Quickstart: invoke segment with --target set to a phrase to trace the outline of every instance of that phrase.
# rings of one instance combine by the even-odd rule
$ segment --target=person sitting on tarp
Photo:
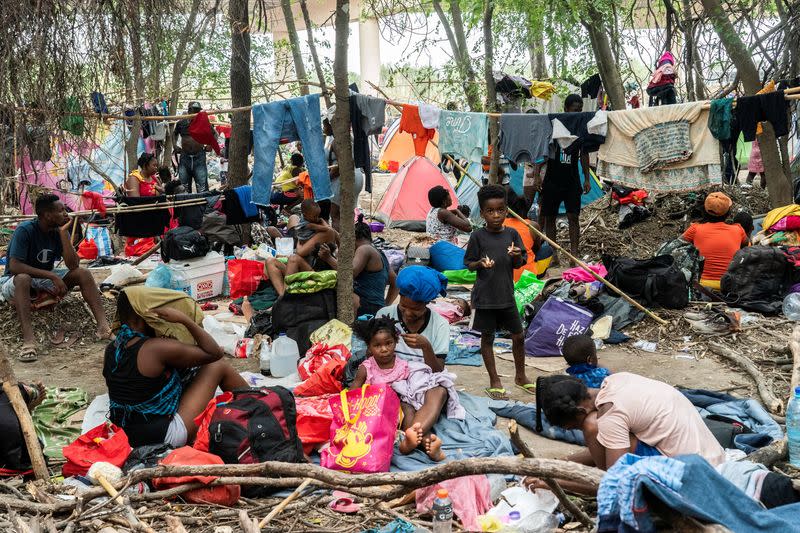
[[[230,364],[222,360],[224,352],[211,335],[199,325],[203,313],[192,299],[178,291],[131,286],[121,292],[117,301],[117,317],[119,324],[116,339],[108,344],[105,351],[103,373],[109,393],[110,405],[109,420],[124,429],[133,447],[165,443],[177,448],[193,441],[198,430],[194,420],[205,408],[219,386],[224,391],[247,387],[247,383]]]
[[[705,259],[700,285],[716,290],[720,290],[720,282],[736,252],[748,244],[749,238],[740,224],[728,224],[726,220],[732,206],[732,200],[722,192],[712,192],[706,198],[704,204],[704,216],[700,222],[691,224],[681,237],[685,241],[693,244]]]
[[[428,191],[428,198],[431,208],[426,217],[426,233],[433,239],[456,243],[456,235],[458,231],[469,232],[473,229],[468,217],[463,212],[458,209],[449,209],[453,202],[449,191],[441,185],[437,185]]]
[[[98,339],[107,339],[111,332],[101,301],[101,296],[93,276],[88,270],[80,267],[80,261],[71,242],[70,231],[73,224],[60,198],[53,194],[42,194],[35,202],[36,218],[21,223],[13,233],[8,249],[6,270],[0,281],[0,297],[7,301],[14,301],[23,336],[23,343],[18,356],[19,361],[30,362],[37,360],[37,344],[31,320],[31,308],[37,309],[57,303],[74,287],[78,286],[97,323],[96,335]],[[66,268],[54,268],[56,258],[62,258]]]

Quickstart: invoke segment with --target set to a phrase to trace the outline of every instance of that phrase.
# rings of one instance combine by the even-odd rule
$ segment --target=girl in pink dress
[[[354,324],[353,330],[367,345],[367,358],[359,367],[356,375],[350,386],[352,390],[360,387],[364,384],[375,385],[390,385],[400,398],[403,415],[401,426],[404,438],[399,444],[400,453],[409,454],[419,447],[435,461],[442,461],[446,457],[441,448],[443,442],[430,431],[441,413],[429,413],[430,409],[425,408],[427,394],[442,391],[448,395],[447,417],[464,418],[464,409],[458,402],[458,396],[454,386],[455,375],[445,371],[434,373],[426,364],[409,362],[395,356],[395,347],[398,340],[397,321],[386,316],[366,321],[359,321]]]

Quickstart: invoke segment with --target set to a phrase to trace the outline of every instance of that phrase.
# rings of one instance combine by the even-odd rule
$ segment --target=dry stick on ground
[[[755,382],[758,388],[759,394],[767,409],[771,412],[779,415],[783,414],[783,404],[774,394],[764,376],[751,360],[742,354],[731,349],[721,344],[709,341],[708,345],[710,350],[714,353],[723,357],[736,364],[747,372]]]
[[[19,420],[24,440],[36,479],[42,480],[50,477],[43,454],[29,410],[18,387],[18,383],[16,379],[11,365],[8,359],[8,354],[4,345],[0,345],[0,378],[2,382],[2,387]]]
[[[302,492],[312,481],[310,478],[305,480],[288,496],[281,502],[268,514],[258,524],[258,528],[259,530],[264,527],[290,503],[299,496]]]
[[[180,518],[176,516],[168,515],[164,517],[164,520],[169,529],[169,533],[188,533],[183,524]],[[243,510],[239,512],[244,512]]]
[[[591,529],[595,527],[592,519],[569,498],[555,479],[551,478],[541,478],[548,486],[556,496],[562,505],[579,521]],[[534,458],[535,456],[523,439],[519,432],[517,422],[513,420],[509,422],[508,427],[511,441],[523,456],[527,458]]]
[[[260,527],[257,525],[256,520],[251,518],[245,510],[239,510],[238,516],[239,522],[241,528],[244,533],[257,533],[260,531]]]
[[[782,439],[774,442],[765,447],[761,448],[741,459],[765,465],[767,468],[771,468],[775,463],[785,460],[788,454],[788,449],[787,438]]]
[[[162,243],[158,242],[152,246],[152,248],[147,251],[131,263],[134,267],[140,264],[148,258],[155,252],[160,248],[161,244]]]
[[[790,385],[789,398],[792,398],[796,387],[800,386],[800,325],[794,327],[790,336],[789,346],[793,359],[793,368]]]

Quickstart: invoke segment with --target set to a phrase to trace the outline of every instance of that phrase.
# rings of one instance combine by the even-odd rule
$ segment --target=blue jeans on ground
[[[253,106],[253,120],[254,162],[252,183],[253,187],[253,202],[260,205],[269,205],[274,171],[276,153],[281,140],[302,142],[304,156],[316,202],[332,198],[331,182],[325,155],[321,125],[319,94],[315,94]]]
[[[196,185],[196,192],[200,193],[208,190],[208,172],[206,162],[206,154],[204,151],[197,154],[181,154],[178,167],[178,173],[179,179],[186,189],[186,193],[192,193],[192,180]]]

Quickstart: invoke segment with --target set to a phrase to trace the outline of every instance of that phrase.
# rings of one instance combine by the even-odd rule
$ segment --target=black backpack
[[[315,293],[305,294],[291,294],[287,292],[276,301],[272,309],[272,328],[275,333],[285,333],[290,338],[296,341],[301,355],[305,354],[311,345],[309,338],[310,334],[320,327],[336,317],[336,289],[325,289]]]
[[[165,263],[171,260],[182,260],[200,257],[204,257],[208,253],[210,249],[207,239],[197,230],[187,226],[180,226],[170,230],[165,234],[161,244],[161,251],[162,259]]]
[[[721,279],[721,291],[725,300],[729,305],[764,314],[776,314],[781,312],[783,297],[792,283],[794,271],[781,248],[762,246],[749,246],[736,252],[726,272]]]
[[[607,279],[624,292],[644,305],[653,306],[657,305],[669,309],[682,309],[688,305],[689,295],[689,287],[686,278],[679,268],[675,266],[673,257],[669,255],[663,255],[648,259],[636,259],[603,255],[602,260],[608,271]]]
[[[237,389],[233,391],[233,400],[217,406],[211,418],[209,426],[209,452],[218,456],[227,464],[252,464],[267,461],[276,461],[296,463],[305,461],[301,442],[297,433],[296,420],[296,406],[294,397],[288,389],[279,386],[271,387]]]

